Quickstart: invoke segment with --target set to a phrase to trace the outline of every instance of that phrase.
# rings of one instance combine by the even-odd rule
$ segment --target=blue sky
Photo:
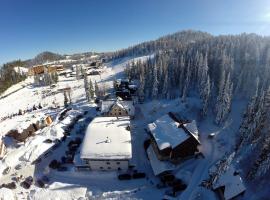
[[[158,38],[163,35],[186,29],[202,30],[215,35],[222,34],[235,34],[245,32],[253,32],[264,35],[270,35],[270,0],[155,0],[0,0],[0,64],[15,59],[25,59],[34,57],[37,54],[46,50],[58,53],[70,53],[90,51],[110,51],[122,48],[145,41]]]

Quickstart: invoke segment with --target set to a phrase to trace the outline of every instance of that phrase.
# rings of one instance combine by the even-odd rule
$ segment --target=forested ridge
[[[139,94],[141,98],[148,99],[170,99],[179,98],[184,102],[188,96],[198,96],[201,100],[201,117],[205,119],[211,114],[215,116],[214,122],[221,126],[226,120],[231,110],[231,104],[235,99],[249,101],[249,104],[243,116],[242,124],[237,135],[237,146],[235,147],[237,164],[243,171],[243,173],[248,180],[256,180],[269,177],[270,173],[270,89],[270,38],[259,36],[255,34],[226,35],[222,36],[213,36],[200,32],[185,31],[137,46],[132,50],[130,48],[119,52],[116,56],[126,55],[131,56],[141,55],[141,52],[147,49],[146,53],[154,55],[145,62],[134,62],[128,65],[126,73],[129,78],[140,80]]]
[[[26,77],[26,75],[24,75],[15,71],[14,68],[14,67],[21,66],[26,66],[26,64],[24,61],[18,60],[16,61],[10,62],[3,65],[0,69],[0,94],[2,93],[11,86],[25,79]]]

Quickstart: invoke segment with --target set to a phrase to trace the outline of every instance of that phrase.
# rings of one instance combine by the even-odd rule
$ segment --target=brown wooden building
[[[52,118],[49,116],[44,116],[39,118],[33,119],[29,122],[25,122],[10,130],[6,135],[13,138],[18,141],[21,142],[25,141],[27,138],[34,135],[36,131],[49,125],[52,123]]]
[[[200,143],[196,132],[191,132],[192,129],[188,129],[182,124],[178,122],[173,120],[169,115],[165,115],[148,125],[148,130],[150,134],[151,143],[156,154],[159,160],[168,160],[175,161],[183,159],[193,155],[198,151],[197,147]]]

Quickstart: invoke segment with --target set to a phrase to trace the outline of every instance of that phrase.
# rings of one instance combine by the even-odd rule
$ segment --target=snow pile
[[[3,200],[14,200],[18,198],[15,198],[15,196],[12,190],[7,188],[1,188],[0,191],[0,199]]]
[[[31,191],[29,198],[31,200],[45,200],[43,199],[52,200],[73,200],[78,199],[82,200],[86,199],[87,189],[87,188],[76,185],[63,183],[55,182],[47,188],[41,189],[40,188],[34,191]]]

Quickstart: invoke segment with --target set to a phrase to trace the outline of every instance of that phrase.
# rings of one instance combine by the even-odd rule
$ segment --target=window
[[[110,165],[110,162],[106,162],[107,165]]]
[[[111,169],[111,167],[108,167],[108,169]]]
[[[100,169],[103,169],[103,167],[100,167]]]
[[[119,167],[118,170],[119,171],[122,169]]]
[[[121,115],[121,112],[119,112],[119,115]]]
[[[115,163],[118,165],[120,165],[120,162]]]

